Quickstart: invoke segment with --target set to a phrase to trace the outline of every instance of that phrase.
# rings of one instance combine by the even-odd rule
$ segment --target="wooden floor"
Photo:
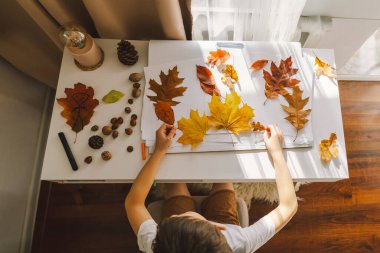
[[[380,252],[380,83],[368,82],[347,82],[340,81],[340,93],[350,176],[350,180],[345,180],[334,183],[315,183],[303,186],[297,195],[305,200],[299,202],[298,212],[289,224],[257,252],[285,253],[289,252],[328,253],[347,252],[351,253]],[[73,253],[100,252],[104,253],[123,252],[138,252],[135,237],[126,219],[123,208],[123,199],[131,186],[120,184],[70,185],[62,185],[43,182],[41,190],[33,242],[33,252],[68,252]],[[249,220],[253,222],[275,207],[265,203],[253,201]]]

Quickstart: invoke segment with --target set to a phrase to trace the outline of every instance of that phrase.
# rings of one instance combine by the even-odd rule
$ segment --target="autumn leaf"
[[[318,78],[321,74],[322,75],[329,77],[331,79],[337,78],[336,77],[336,76],[333,72],[335,69],[327,63],[323,61],[318,57],[316,55],[315,60],[316,71],[316,75]]]
[[[227,64],[225,68],[222,71],[223,76],[221,79],[224,84],[231,90],[233,90],[235,83],[237,83],[239,81],[237,73],[235,69],[232,65]]]
[[[222,50],[221,49],[217,49],[217,51],[210,51],[210,56],[208,56],[207,61],[212,67],[214,66],[218,66],[217,67],[228,60],[230,57],[230,55],[228,51]]]
[[[292,61],[291,56],[285,60],[281,60],[279,66],[272,62],[271,65],[271,74],[267,71],[263,69],[264,79],[266,81],[265,88],[265,94],[268,99],[273,99],[278,98],[279,94],[283,95],[287,93],[286,88],[293,88],[299,84],[300,80],[291,77],[295,75],[298,71],[298,69],[292,67]]]
[[[212,96],[212,95],[221,96],[220,91],[216,85],[215,80],[211,71],[206,67],[198,65],[196,65],[197,72],[197,76],[200,82],[200,85],[203,91],[208,94]]]
[[[335,133],[331,133],[329,139],[323,139],[320,144],[319,146],[320,148],[320,152],[321,160],[325,161],[323,162],[327,162],[329,161],[333,158],[336,158],[338,155],[338,149],[336,145],[337,137]]]
[[[230,94],[226,95],[225,103],[222,102],[219,97],[213,95],[210,103],[209,104],[209,108],[212,115],[208,117],[210,125],[218,129],[225,129],[237,135],[241,132],[248,131],[252,128],[249,122],[254,116],[253,109],[245,103],[240,109],[239,106],[242,100],[235,91]]]
[[[100,103],[97,99],[94,99],[94,89],[81,83],[76,83],[73,88],[66,88],[65,90],[66,98],[61,98],[57,99],[58,104],[61,105],[64,109],[60,114],[67,120],[66,123],[71,127],[74,132],[78,133],[83,129],[85,125],[89,124],[91,118],[94,112],[94,108]]]
[[[190,117],[189,119],[183,118],[182,119],[178,121],[178,129],[182,131],[183,135],[178,139],[178,142],[184,144],[182,145],[186,145],[191,144],[192,149],[193,149],[197,146],[202,142],[203,142],[204,136],[209,128],[208,119],[206,115],[204,113],[202,117],[201,117],[198,112],[197,110],[191,110],[190,113]]]
[[[293,94],[291,94],[287,93],[283,95],[287,102],[288,102],[289,106],[281,105],[284,111],[290,115],[285,118],[287,120],[296,128],[297,132],[296,136],[294,140],[295,141],[298,135],[298,131],[303,128],[304,128],[305,124],[309,121],[306,117],[310,114],[311,110],[312,109],[303,110],[303,109],[308,102],[309,101],[309,97],[302,99],[302,91],[297,85],[293,90]]]
[[[268,61],[268,60],[263,59],[261,60],[257,60],[254,62],[252,64],[250,68],[254,70],[254,71],[258,71],[262,69],[267,65]]]
[[[118,101],[118,100],[124,96],[125,95],[121,92],[116,90],[112,90],[102,98],[102,101],[106,103],[114,103]]]
[[[181,103],[177,101],[173,101],[174,97],[183,96],[183,93],[186,91],[187,87],[178,87],[184,80],[184,78],[179,78],[178,76],[179,72],[177,70],[177,66],[173,67],[175,68],[169,70],[167,75],[161,71],[159,76],[161,81],[161,85],[156,82],[155,80],[151,79],[149,81],[150,86],[149,89],[155,92],[157,96],[147,96],[150,100],[156,102],[160,101],[163,102],[167,102],[169,105],[174,106]]]
[[[174,119],[174,114],[173,110],[170,105],[166,102],[162,102],[160,101],[155,104],[154,103],[155,108],[155,112],[158,118],[159,119],[165,123],[171,125],[173,125],[175,120]]]
[[[267,128],[258,121],[257,122],[253,121],[251,124],[252,131],[256,132],[260,132],[265,130]]]

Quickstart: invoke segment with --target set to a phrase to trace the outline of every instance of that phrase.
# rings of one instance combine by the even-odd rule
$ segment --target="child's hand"
[[[265,143],[269,153],[272,157],[273,158],[279,154],[282,155],[283,136],[282,132],[281,131],[278,126],[270,125],[269,124],[269,129],[266,130],[264,134],[263,133]]]
[[[163,124],[156,132],[156,138],[155,153],[158,152],[164,155],[171,144],[173,138],[176,134],[176,129],[174,126],[170,125]]]

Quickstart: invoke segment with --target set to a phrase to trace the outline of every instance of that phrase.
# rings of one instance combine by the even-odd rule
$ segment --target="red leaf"
[[[74,84],[74,89],[70,88],[65,89],[66,98],[61,98],[57,99],[58,104],[62,106],[64,109],[60,114],[67,120],[66,123],[71,126],[72,130],[78,133],[83,129],[85,125],[89,124],[91,118],[94,112],[94,108],[99,104],[98,100],[93,98],[94,96],[94,91],[92,87],[85,85],[81,83]]]
[[[169,103],[165,102],[158,101],[155,105],[155,112],[158,118],[159,119],[165,123],[171,125],[173,125],[175,120],[174,115],[174,113]]]
[[[212,95],[221,96],[220,91],[216,85],[215,80],[213,76],[211,71],[206,67],[198,65],[196,66],[197,70],[197,76],[200,82],[200,85],[203,91],[208,94],[212,96]]]
[[[256,71],[258,71],[262,69],[267,65],[268,61],[268,60],[263,59],[261,60],[256,60],[256,61],[252,63],[251,68],[252,69]]]

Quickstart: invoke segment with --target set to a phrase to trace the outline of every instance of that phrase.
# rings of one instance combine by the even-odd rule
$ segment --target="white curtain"
[[[256,41],[293,41],[300,36],[297,27],[298,21],[301,15],[306,0],[192,0],[191,6],[191,10],[193,17],[193,40],[224,40],[247,41],[255,40]]]

